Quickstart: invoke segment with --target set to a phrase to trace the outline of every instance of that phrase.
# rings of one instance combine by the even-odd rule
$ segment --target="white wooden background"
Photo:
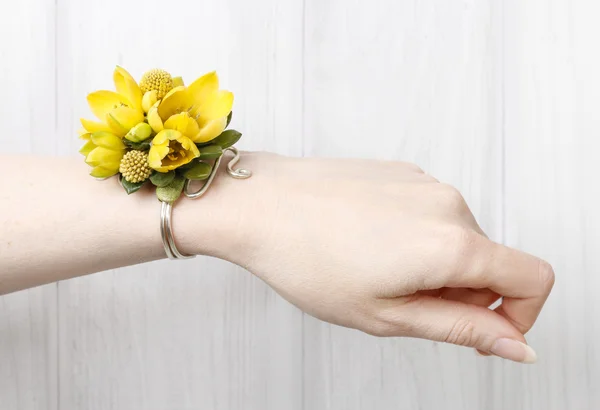
[[[319,322],[293,308],[254,277],[227,263],[206,258],[184,263],[163,262],[101,273],[0,298],[0,406],[1,410],[140,409],[219,409],[294,410],[345,409],[591,410],[600,408],[600,305],[595,296],[600,287],[600,189],[595,176],[600,174],[600,23],[600,3],[592,0],[418,0],[197,0],[181,1],[85,0],[2,0],[0,32],[0,144],[2,152],[76,155],[78,118],[87,113],[85,94],[92,90],[109,86],[114,63],[123,65],[138,77],[147,67],[163,67],[188,79],[201,72],[217,68],[226,87],[236,92],[235,125],[246,132],[242,148],[300,156],[345,156],[415,161],[433,175],[460,188],[485,230],[494,239],[544,257],[556,267],[557,286],[529,340],[540,356],[539,364],[527,367],[478,356],[468,350],[423,341],[379,339]]]

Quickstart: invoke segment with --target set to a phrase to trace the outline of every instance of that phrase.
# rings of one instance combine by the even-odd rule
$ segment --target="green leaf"
[[[151,140],[147,140],[140,142],[134,142],[127,139],[122,139],[125,144],[125,145],[135,150],[144,151],[148,151],[150,148],[151,144]]]
[[[209,177],[213,167],[209,164],[204,162],[198,162],[195,166],[188,170],[183,174],[184,177],[191,180],[205,180]]]
[[[231,111],[228,116],[227,119],[227,121],[225,129],[230,125],[232,119],[233,113],[233,111]]]
[[[180,196],[182,192],[185,183],[185,179],[178,176],[166,186],[162,187],[157,187],[156,192],[158,199],[164,202],[175,202]]]
[[[164,187],[170,184],[174,179],[176,175],[175,171],[170,171],[166,173],[156,172],[155,172],[151,175],[150,180],[156,187]]]
[[[144,181],[136,183],[128,182],[123,176],[121,179],[121,184],[127,193],[129,195],[136,192],[143,186],[146,181]]]
[[[224,149],[228,148],[232,146],[239,141],[242,135],[241,133],[235,130],[226,130],[221,134],[217,137],[211,141],[209,145],[217,145]]]
[[[197,158],[192,159],[189,163],[179,166],[176,170],[177,174],[182,175],[183,175],[183,171],[193,168],[199,161],[198,162],[198,158]]]
[[[199,159],[203,160],[208,159],[215,159],[220,157],[223,153],[223,152],[222,148],[218,145],[207,145],[209,146],[202,147],[200,150],[200,154]]]

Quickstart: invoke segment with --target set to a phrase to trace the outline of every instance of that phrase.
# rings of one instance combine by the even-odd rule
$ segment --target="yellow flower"
[[[144,121],[144,113],[142,105],[142,92],[136,81],[133,78],[125,69],[117,66],[114,72],[113,76],[116,92],[103,90],[94,92],[88,95],[87,99],[90,107],[95,116],[101,121],[99,122],[83,119],[80,120],[86,131],[90,133],[101,132],[109,132],[119,137],[124,137],[132,127]]]
[[[101,131],[92,133],[85,133],[79,137],[87,141],[85,145],[81,148],[79,152],[86,156],[85,162],[93,168],[90,175],[97,178],[107,178],[116,174],[119,170],[120,163],[125,153],[126,148],[120,137],[108,132]]]
[[[149,152],[148,159],[149,166],[159,172],[165,173],[188,163],[200,155],[199,151],[194,142],[179,131],[170,129],[166,129],[159,132],[154,138]]]
[[[148,111],[148,122],[157,133],[165,129],[175,129],[196,143],[202,143],[212,140],[222,133],[227,123],[227,117],[231,111],[234,97],[230,91],[219,90],[219,81],[216,72],[211,72],[199,78],[187,87],[180,85],[168,92],[162,100],[154,104]]]

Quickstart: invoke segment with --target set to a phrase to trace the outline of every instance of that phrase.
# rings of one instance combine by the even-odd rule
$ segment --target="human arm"
[[[533,325],[554,283],[554,274],[547,262],[487,240],[458,191],[437,181],[413,165],[405,163],[355,160],[298,159],[263,153],[243,153],[242,164],[255,172],[249,180],[239,181],[220,175],[207,195],[198,201],[180,200],[174,208],[174,230],[179,247],[185,252],[214,256],[236,263],[263,279],[287,300],[317,318],[380,336],[409,336],[460,344],[519,361],[533,361],[532,353],[524,346],[509,341],[525,342],[524,335]],[[24,170],[18,180],[5,180],[0,194],[4,210],[0,218],[4,233],[0,248],[0,294],[84,274],[154,260],[164,256],[158,228],[158,204],[151,191],[126,196],[114,178],[100,183],[86,176],[84,164],[68,159],[3,158],[4,162]],[[503,304],[494,312],[486,308],[502,295]]]

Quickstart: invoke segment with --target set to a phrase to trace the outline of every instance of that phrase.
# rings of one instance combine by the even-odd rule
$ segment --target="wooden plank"
[[[528,337],[540,356],[540,364],[525,371],[505,368],[495,374],[499,390],[493,409],[596,409],[600,407],[600,354],[594,342],[600,333],[600,305],[594,292],[600,288],[598,245],[600,187],[596,181],[600,168],[597,153],[600,149],[600,141],[597,136],[600,123],[598,112],[600,105],[600,58],[596,51],[600,28],[597,21],[600,5],[595,1],[556,1],[505,2],[505,26],[506,120],[506,238],[508,244],[539,255],[552,263],[557,273],[556,286],[536,326]]]
[[[10,7],[10,18],[4,18],[0,30],[0,63],[2,67],[0,79],[2,131],[0,135],[0,142],[3,153],[26,154],[56,154],[55,115],[55,41],[54,2],[50,0],[26,0],[19,2],[13,2]],[[44,409],[56,409],[57,371],[56,284],[0,297],[0,402],[2,408],[23,410]],[[4,178],[17,174],[19,170],[5,170]]]
[[[162,262],[104,273],[62,283],[60,287],[60,408],[112,409],[197,409],[300,409],[302,404],[302,314],[280,298],[258,279],[227,263],[204,258],[186,262]],[[111,86],[113,64],[121,64],[138,77],[148,68],[162,67],[191,81],[200,74],[217,68],[224,87],[236,93],[234,126],[246,133],[241,148],[257,150],[266,149],[286,154],[301,155],[301,105],[302,90],[301,71],[302,15],[300,2],[273,0],[250,2],[242,0],[218,1],[187,1],[168,4],[157,0],[147,1],[142,4],[117,0],[82,2],[59,0],[59,109],[62,114],[59,127],[74,152],[77,147],[75,136],[78,117],[86,113],[85,96],[88,91]]]
[[[388,0],[375,2],[306,0],[305,69],[305,150],[308,155],[395,159],[415,162],[441,180],[457,186],[463,193],[482,226],[493,239],[501,240],[502,226],[501,44],[501,15],[495,2],[449,2],[445,1],[403,2]],[[394,339],[378,339],[349,330],[327,325],[305,317],[305,409],[345,409],[346,410],[382,408],[440,409],[487,409],[493,397],[493,359],[483,359],[466,349],[421,341]]]

